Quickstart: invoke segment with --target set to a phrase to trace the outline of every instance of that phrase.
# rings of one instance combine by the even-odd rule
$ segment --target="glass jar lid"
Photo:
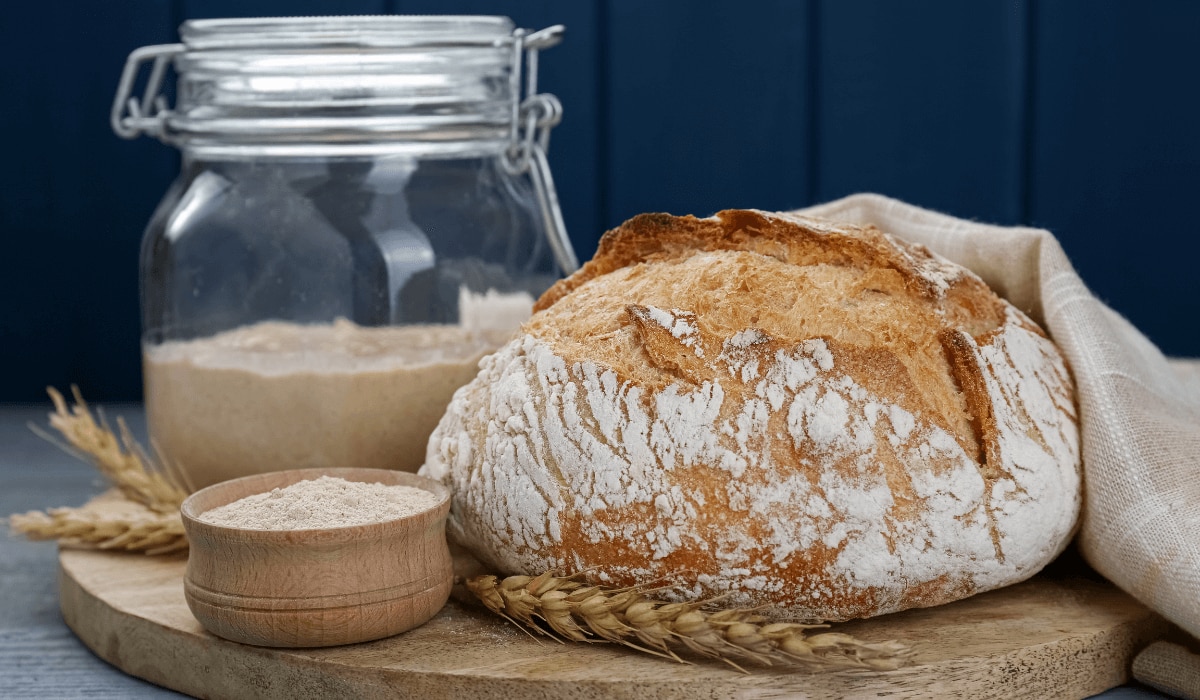
[[[294,47],[305,48],[357,48],[362,49],[449,46],[490,46],[511,44],[514,26],[510,18],[499,16],[386,16],[286,17],[187,20],[180,26],[180,37],[186,47],[193,50],[232,49],[242,48],[255,49]]]
[[[561,37],[561,25],[534,33],[515,28],[507,17],[471,16],[349,16],[190,20],[180,27],[180,44],[146,47],[131,54],[114,106],[113,128],[127,138],[144,132],[192,151],[257,155],[310,155],[394,152],[490,153],[511,149],[520,136],[522,59],[529,60],[528,85],[536,85],[534,51],[557,44]],[[177,101],[171,108],[159,94],[168,62],[177,74]],[[153,61],[150,77],[141,101],[129,97],[142,62]]]

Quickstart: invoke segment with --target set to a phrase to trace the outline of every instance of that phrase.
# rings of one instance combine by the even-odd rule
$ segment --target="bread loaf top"
[[[659,582],[676,585],[681,595],[729,595],[737,603],[774,605],[781,614],[840,620],[940,603],[1028,577],[1060,551],[1070,536],[1079,507],[1078,436],[1069,374],[1056,348],[1026,316],[993,294],[973,273],[875,230],[762,212],[726,211],[707,219],[643,214],[604,236],[594,260],[544,294],[522,336],[485,361],[479,378],[459,391],[430,442],[425,472],[455,489],[450,532],[485,560],[506,571],[581,570],[611,583]]]

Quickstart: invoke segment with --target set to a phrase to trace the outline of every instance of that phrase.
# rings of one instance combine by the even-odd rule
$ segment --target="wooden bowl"
[[[185,598],[193,614],[208,631],[226,639],[253,645],[279,647],[310,647],[342,645],[387,637],[423,624],[437,613],[448,599],[452,583],[452,566],[444,530],[451,495],[443,485],[411,473],[372,469],[298,469],[255,475],[219,483],[196,492],[183,502],[180,513],[191,545],[184,583]],[[411,516],[384,522],[335,528],[291,530],[255,530],[214,525],[199,519],[201,513],[245,497],[326,475],[353,481],[413,486],[435,493],[440,499],[434,507]]]

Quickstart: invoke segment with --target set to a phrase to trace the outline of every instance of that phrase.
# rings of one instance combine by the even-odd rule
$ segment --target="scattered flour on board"
[[[228,527],[265,530],[292,530],[342,527],[383,522],[417,514],[435,506],[441,499],[427,490],[409,486],[350,481],[336,477],[323,476],[316,479],[303,481],[265,493],[255,494],[202,513],[199,519],[207,523]]]

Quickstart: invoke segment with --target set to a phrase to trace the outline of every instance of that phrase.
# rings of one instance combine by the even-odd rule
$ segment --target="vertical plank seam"
[[[180,26],[186,18],[185,0],[172,0],[169,6],[169,21],[171,22],[172,28],[177,34]],[[177,36],[167,38],[167,43],[178,40]]]
[[[1031,224],[1033,190],[1034,132],[1035,128],[1037,45],[1036,11],[1033,0],[1028,0],[1022,4],[1023,13],[1021,57],[1023,62],[1022,69],[1022,89],[1020,93],[1020,146],[1021,152],[1020,169],[1020,184],[1019,219],[1022,224]]]
[[[596,180],[596,211],[601,220],[595,223],[595,231],[604,231],[609,228],[612,215],[610,208],[610,179],[613,175],[610,171],[611,119],[611,68],[609,63],[612,53],[610,45],[610,8],[608,0],[594,0],[596,17],[596,39],[595,44],[597,53],[595,82],[596,88],[596,170],[600,175]]]
[[[819,77],[820,55],[820,0],[808,0],[807,7],[807,85],[803,86],[807,118],[806,128],[807,180],[806,204],[810,205],[816,203],[820,193],[819,183],[821,150],[820,145],[820,112],[819,108],[820,88]]]

